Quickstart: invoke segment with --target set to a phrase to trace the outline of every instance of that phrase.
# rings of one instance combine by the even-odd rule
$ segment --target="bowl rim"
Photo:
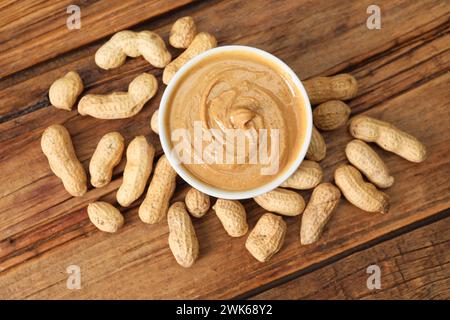
[[[191,186],[204,193],[217,198],[236,200],[252,198],[270,191],[278,187],[296,171],[304,159],[310,143],[312,132],[312,110],[308,95],[301,81],[292,69],[280,59],[270,53],[254,47],[239,45],[228,45],[211,49],[204,52],[189,60],[186,64],[182,66],[170,81],[164,92],[160,103],[158,115],[159,137],[164,153],[172,167],[183,180]],[[292,163],[283,173],[272,180],[256,188],[246,190],[234,191],[219,188],[211,186],[192,175],[188,170],[175,159],[170,149],[169,138],[169,131],[165,126],[165,119],[168,108],[167,106],[168,100],[172,93],[178,82],[188,70],[205,58],[220,53],[230,51],[241,51],[256,54],[274,63],[278,66],[290,77],[293,84],[300,92],[302,96],[305,109],[307,127],[304,140],[296,159]]]

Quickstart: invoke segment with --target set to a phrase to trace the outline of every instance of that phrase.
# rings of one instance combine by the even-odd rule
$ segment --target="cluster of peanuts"
[[[319,77],[304,81],[304,85],[312,105],[318,105],[313,112],[315,126],[306,158],[294,174],[278,188],[253,199],[268,212],[262,215],[248,236],[245,246],[254,258],[262,262],[269,260],[283,245],[287,226],[282,216],[297,216],[303,213],[300,225],[300,242],[304,245],[316,242],[339,202],[342,194],[349,202],[366,211],[387,213],[389,206],[389,197],[377,189],[390,187],[394,181],[383,161],[366,142],[372,142],[411,161],[419,162],[424,160],[426,155],[425,147],[415,138],[385,122],[364,116],[355,117],[350,124],[350,132],[356,138],[346,146],[346,155],[351,165],[340,166],[335,172],[335,186],[331,183],[322,183],[323,173],[319,163],[326,155],[326,144],[318,129],[326,131],[334,130],[347,124],[351,110],[342,100],[352,99],[357,93],[357,82],[351,75],[343,74],[332,77]],[[190,216],[201,219],[209,210],[212,203],[209,196],[193,188],[189,189],[184,200],[170,204],[176,185],[177,174],[163,154],[157,162],[144,199],[139,208],[138,215],[144,223],[155,224],[166,218],[169,228],[169,246],[177,262],[184,267],[191,267],[198,258],[200,248]],[[190,17],[184,17],[177,20],[171,29],[169,42],[173,47],[186,49],[174,61],[162,38],[154,32],[148,31],[135,32],[126,30],[118,32],[95,53],[95,62],[99,67],[106,70],[118,67],[125,63],[127,57],[142,57],[155,67],[164,69],[162,80],[166,85],[183,65],[195,56],[216,46],[216,38],[207,32],[198,33],[194,20]],[[82,97],[78,104],[78,113],[101,119],[121,119],[135,116],[156,93],[159,84],[152,74],[142,73],[129,84],[128,92],[115,92],[107,95],[89,94]],[[83,196],[87,191],[87,175],[76,155],[68,130],[63,125],[52,125],[44,131],[41,141],[42,150],[48,159],[51,170],[61,179],[66,190],[73,196]],[[117,204],[127,208],[143,194],[153,169],[155,149],[144,136],[137,136],[129,144],[126,150],[126,161],[122,183],[116,194]],[[100,139],[89,164],[90,183],[97,189],[110,183],[114,167],[120,163],[125,147],[125,140],[119,132],[109,132]],[[239,201],[218,199],[212,207],[227,234],[232,237],[242,237],[248,233],[246,210]],[[76,72],[71,71],[53,83],[49,91],[49,98],[52,105],[58,108],[70,111],[83,90],[82,80]],[[101,231],[114,233],[124,225],[124,218],[119,209],[107,202],[97,201],[88,205],[87,211],[90,220]],[[305,190],[315,188],[307,205],[301,195],[290,189]],[[150,128],[158,135],[158,109],[150,119]],[[360,171],[364,174],[371,183],[365,182]]]
[[[295,173],[279,187],[254,199],[260,206],[271,213],[265,214],[257,224],[257,228],[268,215],[275,219],[274,213],[284,216],[296,216],[303,214],[300,223],[300,244],[307,245],[318,241],[326,224],[337,207],[342,194],[353,205],[367,212],[387,213],[390,206],[389,196],[377,188],[387,188],[393,185],[394,180],[382,159],[366,142],[374,142],[384,149],[394,153],[412,162],[423,162],[427,156],[426,148],[418,139],[386,122],[362,115],[356,116],[349,120],[351,109],[344,101],[356,96],[358,88],[357,80],[349,74],[341,74],[331,77],[316,77],[303,82],[312,106],[316,105],[313,112],[313,127],[310,145],[306,155],[307,160],[303,161]],[[334,173],[334,181],[336,186],[330,182],[322,182],[323,172],[318,162],[326,158],[326,143],[319,130],[331,131],[345,126],[349,122],[349,132],[355,139],[348,143],[344,151],[349,163],[338,166]],[[278,235],[285,232],[286,225],[280,221],[271,223],[278,226],[276,232],[266,226],[265,230],[272,230],[270,234],[259,234],[259,242],[254,241],[255,237],[250,234],[246,247],[258,261],[265,261],[280,249],[284,238]],[[301,195],[290,189],[304,190],[313,189],[311,196],[307,205]],[[260,247],[263,240],[268,249],[263,255]],[[367,178],[368,182],[364,180],[363,175]]]

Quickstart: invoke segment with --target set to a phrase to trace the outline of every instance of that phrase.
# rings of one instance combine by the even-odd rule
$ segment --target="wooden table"
[[[309,298],[377,299],[382,298],[450,298],[450,73],[449,1],[440,0],[412,1],[377,1],[381,11],[381,30],[369,30],[366,25],[368,7],[373,1],[290,0],[212,1],[167,0],[163,1],[14,1],[2,0],[0,7],[0,298],[78,299],[83,298],[280,298],[288,299]],[[136,135],[145,135],[161,155],[158,136],[151,132],[148,119],[159,104],[163,89],[132,119],[104,121],[57,109],[49,105],[48,88],[54,80],[70,70],[78,70],[85,84],[85,93],[104,93],[126,89],[130,80],[143,71],[154,73],[161,82],[161,69],[154,69],[142,58],[130,59],[121,67],[107,72],[96,67],[93,57],[97,48],[115,32],[125,28],[154,30],[167,39],[171,24],[184,15],[194,16],[199,29],[216,34],[219,45],[238,44],[259,47],[276,55],[290,65],[300,78],[348,72],[358,79],[360,86],[358,96],[349,102],[353,115],[366,114],[389,121],[416,136],[429,147],[429,159],[416,165],[376,147],[396,178],[395,185],[386,191],[391,197],[391,210],[387,215],[365,213],[343,200],[317,244],[306,246],[299,245],[299,217],[285,219],[288,225],[287,237],[282,250],[267,263],[258,263],[244,248],[245,238],[230,239],[213,212],[194,222],[201,248],[200,258],[192,268],[185,269],[177,265],[168,247],[168,229],[166,223],[146,226],[137,216],[139,201],[123,211],[127,223],[117,234],[103,234],[90,223],[86,213],[87,203],[99,199],[115,203],[115,193],[120,184],[125,160],[115,169],[112,183],[101,189],[90,188],[84,197],[72,198],[51,171],[40,147],[41,133],[50,124],[64,124],[71,133],[77,154],[86,168],[100,136],[115,129],[121,132],[128,142]],[[346,128],[324,134],[328,149],[327,158],[321,162],[327,181],[331,181],[335,166],[345,162],[344,148],[351,138]],[[81,8],[81,30],[68,30],[66,7],[77,3]],[[381,272],[381,290],[369,290],[366,285],[368,265],[379,265]],[[75,264],[81,268],[81,290],[68,290],[66,268]],[[252,200],[243,201],[251,228],[264,211]],[[173,200],[182,200],[188,185],[180,181]],[[308,199],[310,192],[300,192]]]

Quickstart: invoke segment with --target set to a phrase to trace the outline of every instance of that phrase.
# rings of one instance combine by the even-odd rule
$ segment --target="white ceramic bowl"
[[[263,194],[276,188],[281,184],[295,172],[303,160],[309,146],[312,132],[312,114],[310,102],[306,92],[301,82],[291,68],[278,58],[268,52],[252,47],[236,45],[229,45],[215,48],[202,53],[189,61],[179,70],[171,80],[164,93],[160,104],[158,117],[159,135],[163,149],[170,163],[177,173],[191,186],[207,194],[218,198],[227,199],[245,199],[254,197]],[[168,109],[167,102],[178,82],[191,68],[207,57],[220,54],[227,51],[240,51],[252,53],[273,62],[291,78],[292,84],[296,86],[302,95],[307,117],[306,121],[307,127],[304,141],[295,161],[291,165],[283,174],[278,176],[268,183],[252,189],[241,191],[234,191],[226,190],[211,186],[191,175],[187,169],[175,158],[170,149],[171,141],[168,130],[165,128]]]

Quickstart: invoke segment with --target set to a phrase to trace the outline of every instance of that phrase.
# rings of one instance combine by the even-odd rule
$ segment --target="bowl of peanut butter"
[[[170,81],[164,93],[160,104],[158,121],[160,138],[163,149],[170,163],[178,174],[191,186],[211,196],[227,199],[246,199],[265,193],[277,187],[292,175],[304,159],[311,138],[312,126],[312,115],[310,102],[303,86],[296,74],[282,61],[270,53],[256,48],[236,45],[213,48],[197,56],[185,64]]]

